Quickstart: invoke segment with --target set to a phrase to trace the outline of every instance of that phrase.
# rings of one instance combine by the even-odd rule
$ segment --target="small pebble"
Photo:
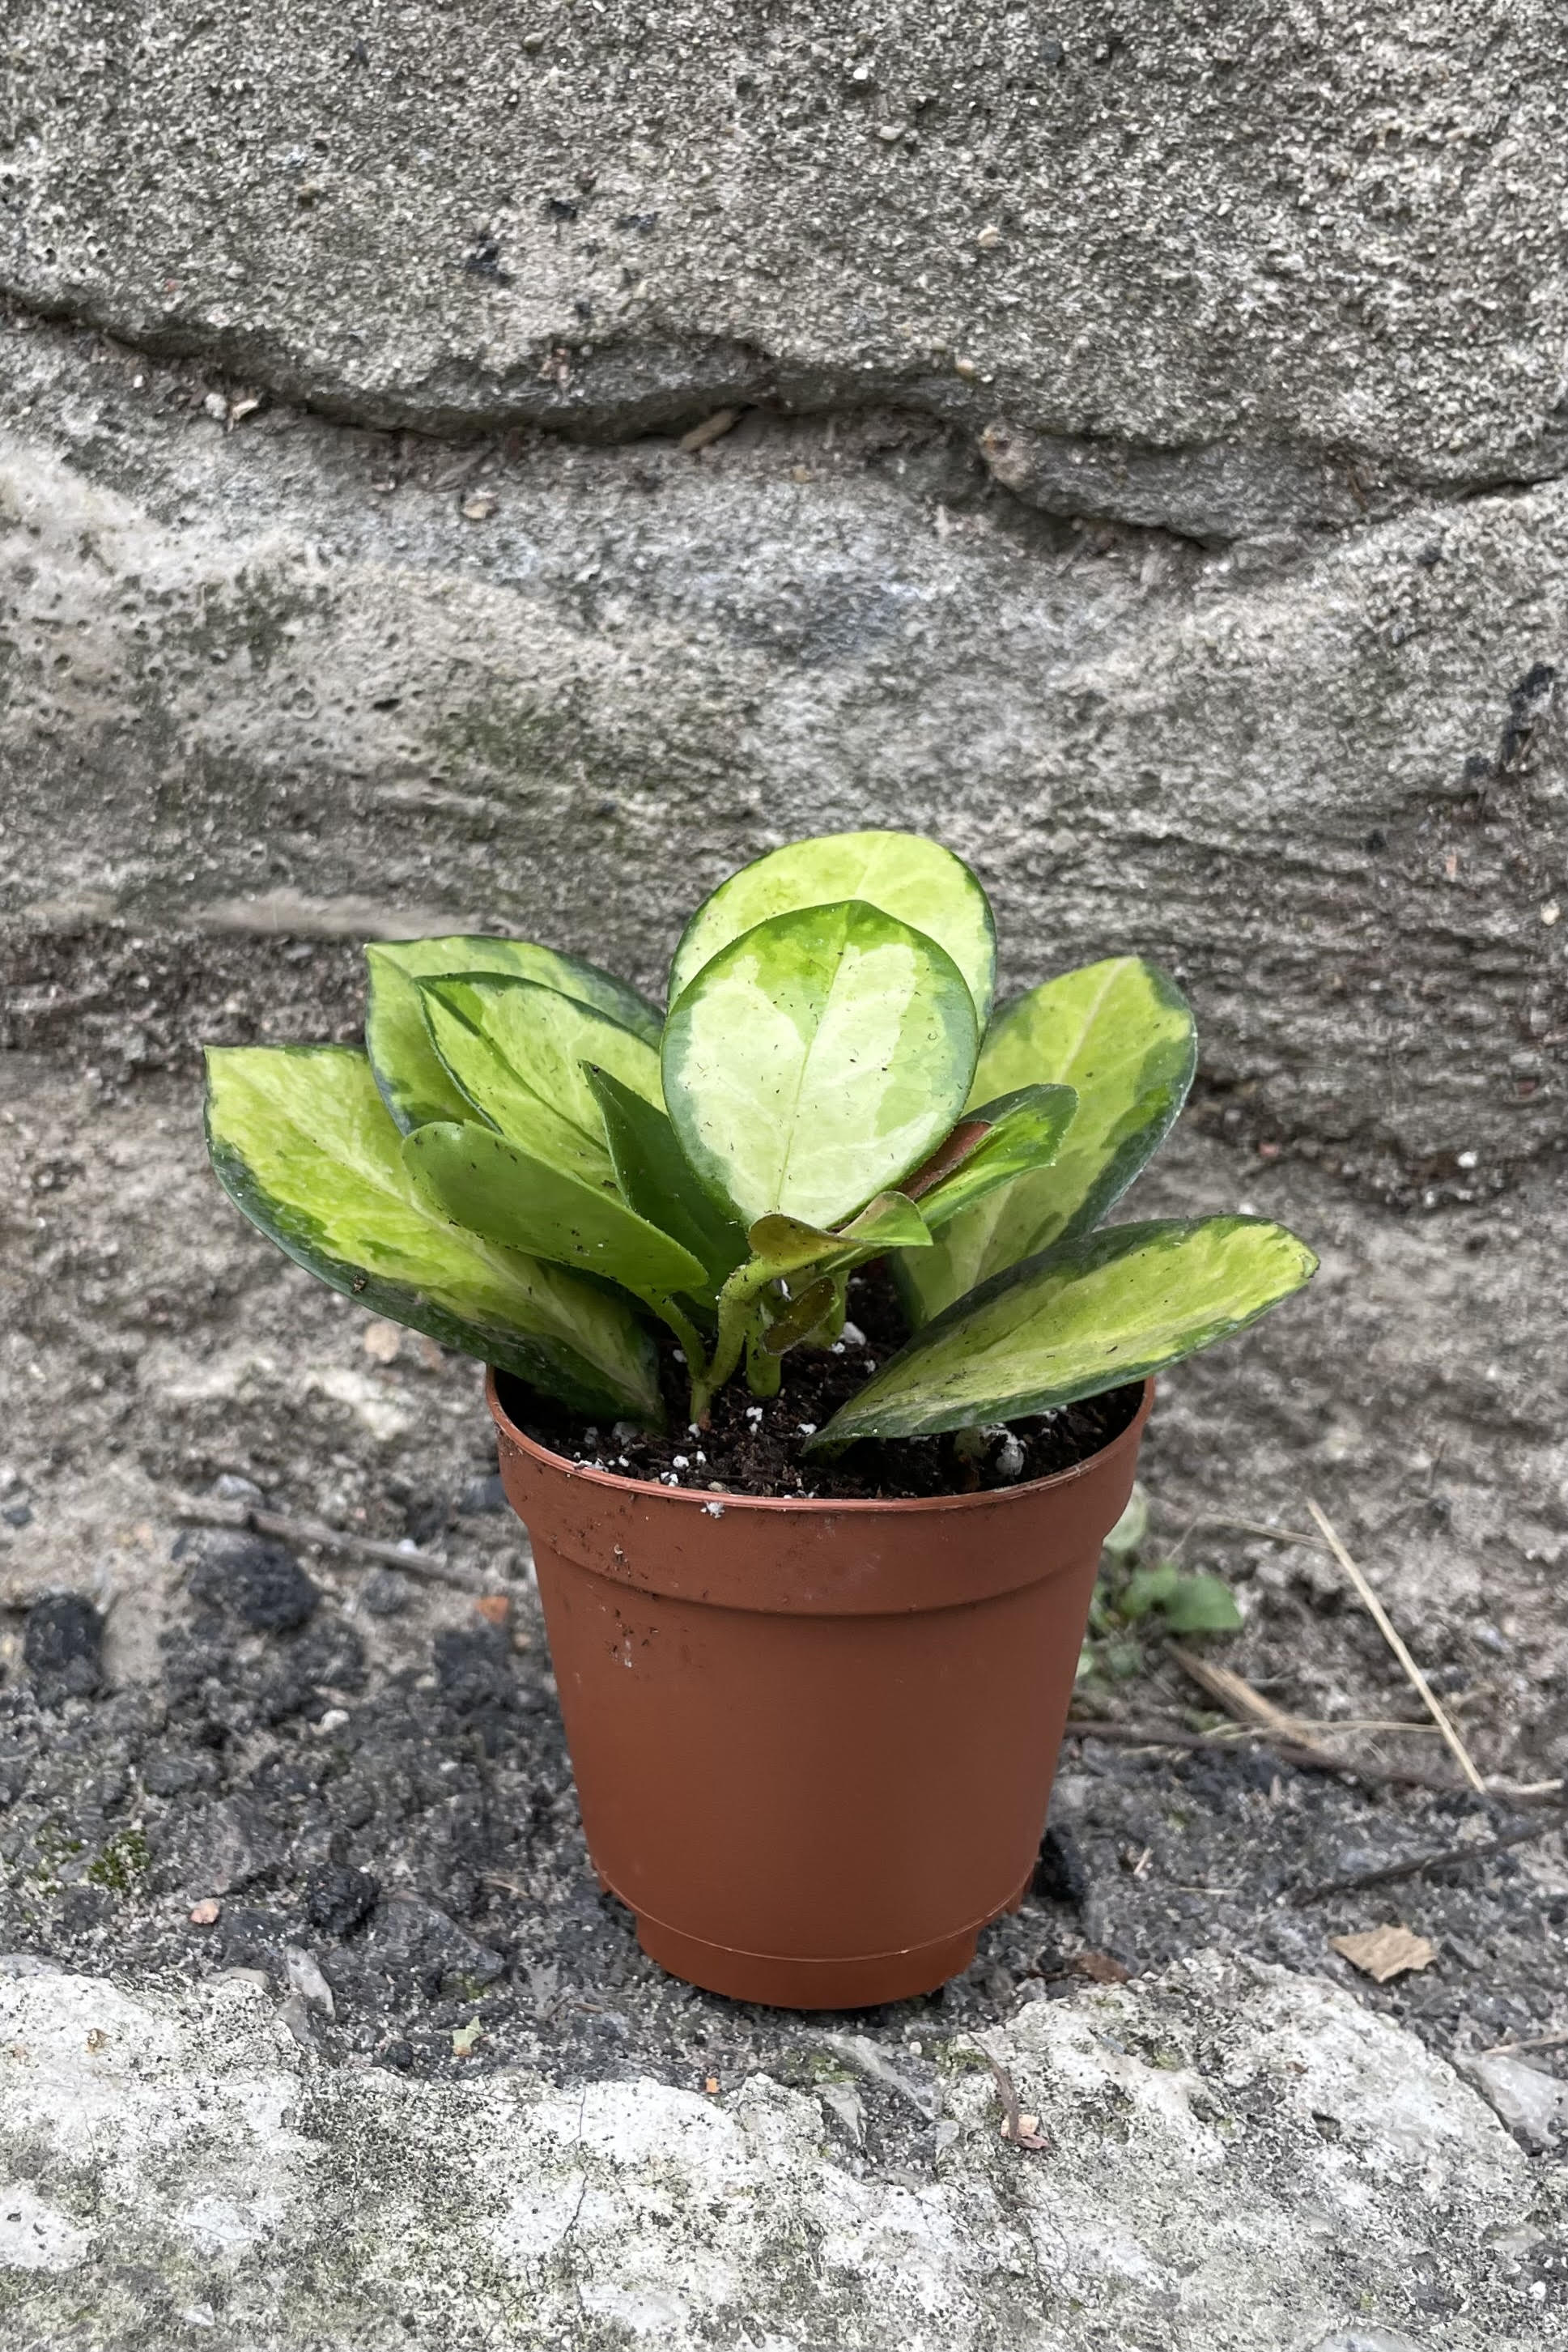
[[[361,1606],[371,1615],[385,1618],[401,1614],[408,1606],[413,1594],[409,1580],[397,1570],[383,1567],[373,1570],[364,1580],[358,1595]]]
[[[188,1914],[190,1924],[200,1927],[209,1927],[217,1923],[221,1916],[222,1906],[216,1898],[209,1897],[196,1901]]]
[[[287,1979],[293,1992],[298,1993],[307,2005],[331,2018],[335,2016],[335,2000],[330,1987],[313,1956],[300,1947],[286,1948],[284,1958]]]
[[[367,1918],[380,1899],[381,1885],[374,1874],[343,1864],[327,1864],[310,1870],[306,1882],[306,1913],[311,1926],[320,1934],[340,1937],[348,1935]]]
[[[253,1480],[237,1474],[223,1473],[214,1481],[213,1495],[219,1500],[240,1502],[251,1507],[262,1507],[265,1503],[265,1493]]]
[[[463,1487],[456,1505],[459,1516],[480,1516],[503,1512],[506,1507],[506,1497],[502,1481],[498,1473],[472,1479]]]

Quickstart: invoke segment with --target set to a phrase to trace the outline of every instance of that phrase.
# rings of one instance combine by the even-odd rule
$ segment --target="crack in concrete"
[[[186,324],[133,331],[87,299],[44,304],[0,283],[12,317],[102,335],[152,362],[194,362],[329,423],[361,430],[406,432],[457,446],[523,426],[590,446],[618,446],[654,435],[677,435],[727,407],[821,421],[882,411],[915,416],[965,436],[993,482],[1027,509],[1176,538],[1210,552],[1243,541],[1281,541],[1352,531],[1422,501],[1437,506],[1529,490],[1568,473],[1568,420],[1533,444],[1539,463],[1453,480],[1375,467],[1364,453],[1284,440],[1145,445],[1083,432],[1038,433],[1000,415],[983,379],[886,369],[801,369],[740,341],[697,337],[587,346],[554,343],[499,375],[453,362],[408,392],[337,387],[319,382],[290,351],[259,331]]]

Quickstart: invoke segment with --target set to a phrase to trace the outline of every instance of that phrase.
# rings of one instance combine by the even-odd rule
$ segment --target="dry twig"
[[[1019,2148],[1037,2150],[1045,2148],[1050,2143],[1038,2130],[1038,2118],[1022,2113],[1018,2094],[1010,2074],[977,2038],[975,2044],[993,2074],[1005,2116],[1002,2137]]]
[[[1314,1499],[1309,1498],[1307,1506],[1324,1538],[1440,1731],[1473,1790],[1487,1794],[1487,1785],[1458,1733],[1366,1579],[1349,1554],[1323,1511]]]
[[[401,1549],[397,1545],[333,1528],[323,1522],[285,1515],[235,1502],[183,1497],[173,1516],[189,1524],[248,1530],[295,1544],[315,1546],[381,1562],[468,1593],[478,1593],[484,1589],[476,1577],[447,1562],[443,1554]]]
[[[1188,1523],[1172,1546],[1173,1555],[1179,1557],[1190,1537],[1200,1528],[1215,1528],[1249,1534],[1293,1546],[1322,1551],[1329,1549],[1320,1538],[1302,1531],[1247,1519],[1220,1515],[1201,1514]]]
[[[1508,2040],[1472,2054],[1483,2058],[1525,2051],[1552,2049],[1568,2045],[1568,2031],[1559,2031],[1542,2035]]]
[[[678,446],[683,454],[697,454],[730,431],[738,421],[741,412],[738,408],[725,408],[715,412],[687,431],[679,440]]]
[[[1512,1847],[1548,1833],[1568,1817],[1568,1809],[1555,1808],[1530,1823],[1486,1841],[1458,1844],[1389,1864],[1346,1874],[1335,1879],[1294,1890],[1291,1903],[1301,1906],[1343,1894],[1393,1883],[1437,1868],[1490,1858]]]
[[[1464,1784],[1454,1779],[1400,1765],[1356,1761],[1316,1747],[1280,1739],[1260,1728],[1239,1727],[1216,1734],[1197,1733],[1172,1725],[1069,1719],[1067,1736],[1099,1738],[1121,1746],[1219,1752],[1246,1739],[1267,1739],[1271,1753],[1281,1761],[1300,1769],[1343,1775],[1374,1786],[1404,1786],[1446,1794],[1463,1793]],[[1512,1801],[1522,1801],[1515,1790]]]
[[[1173,1641],[1168,1645],[1169,1652],[1182,1670],[1236,1720],[1287,1738],[1300,1739],[1306,1728],[1301,1720],[1279,1708],[1236,1671],[1202,1657]]]

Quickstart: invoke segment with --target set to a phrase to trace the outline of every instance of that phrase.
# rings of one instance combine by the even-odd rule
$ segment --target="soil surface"
[[[946,1496],[1043,1478],[1084,1460],[1117,1437],[1137,1412],[1142,1385],[1124,1386],[1041,1416],[967,1433],[885,1443],[862,1441],[832,1460],[812,1459],[804,1451],[806,1442],[901,1348],[910,1334],[892,1281],[880,1260],[851,1276],[848,1315],[841,1336],[829,1349],[794,1349],[782,1359],[778,1395],[757,1400],[739,1378],[716,1394],[706,1428],[688,1421],[689,1391],[684,1354],[668,1337],[660,1345],[660,1371],[669,1432],[654,1434],[621,1422],[608,1431],[583,1427],[517,1381],[502,1377],[497,1389],[513,1422],[538,1443],[584,1466],[662,1484],[757,1496],[880,1500]]]

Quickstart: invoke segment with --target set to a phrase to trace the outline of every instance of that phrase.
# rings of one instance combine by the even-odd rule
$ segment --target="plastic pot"
[[[528,1439],[509,1420],[492,1372],[487,1387],[507,1496],[528,1528],[588,1848],[601,1881],[635,1913],[643,1949],[676,1977],[745,2000],[805,2009],[856,2007],[930,1992],[971,1963],[981,1927],[1022,1900],[1038,1852],[1103,1538],[1127,1504],[1153,1384],[1124,1433],[1082,1465],[1036,1483],[932,1500],[774,1500],[664,1486],[578,1467]]]

